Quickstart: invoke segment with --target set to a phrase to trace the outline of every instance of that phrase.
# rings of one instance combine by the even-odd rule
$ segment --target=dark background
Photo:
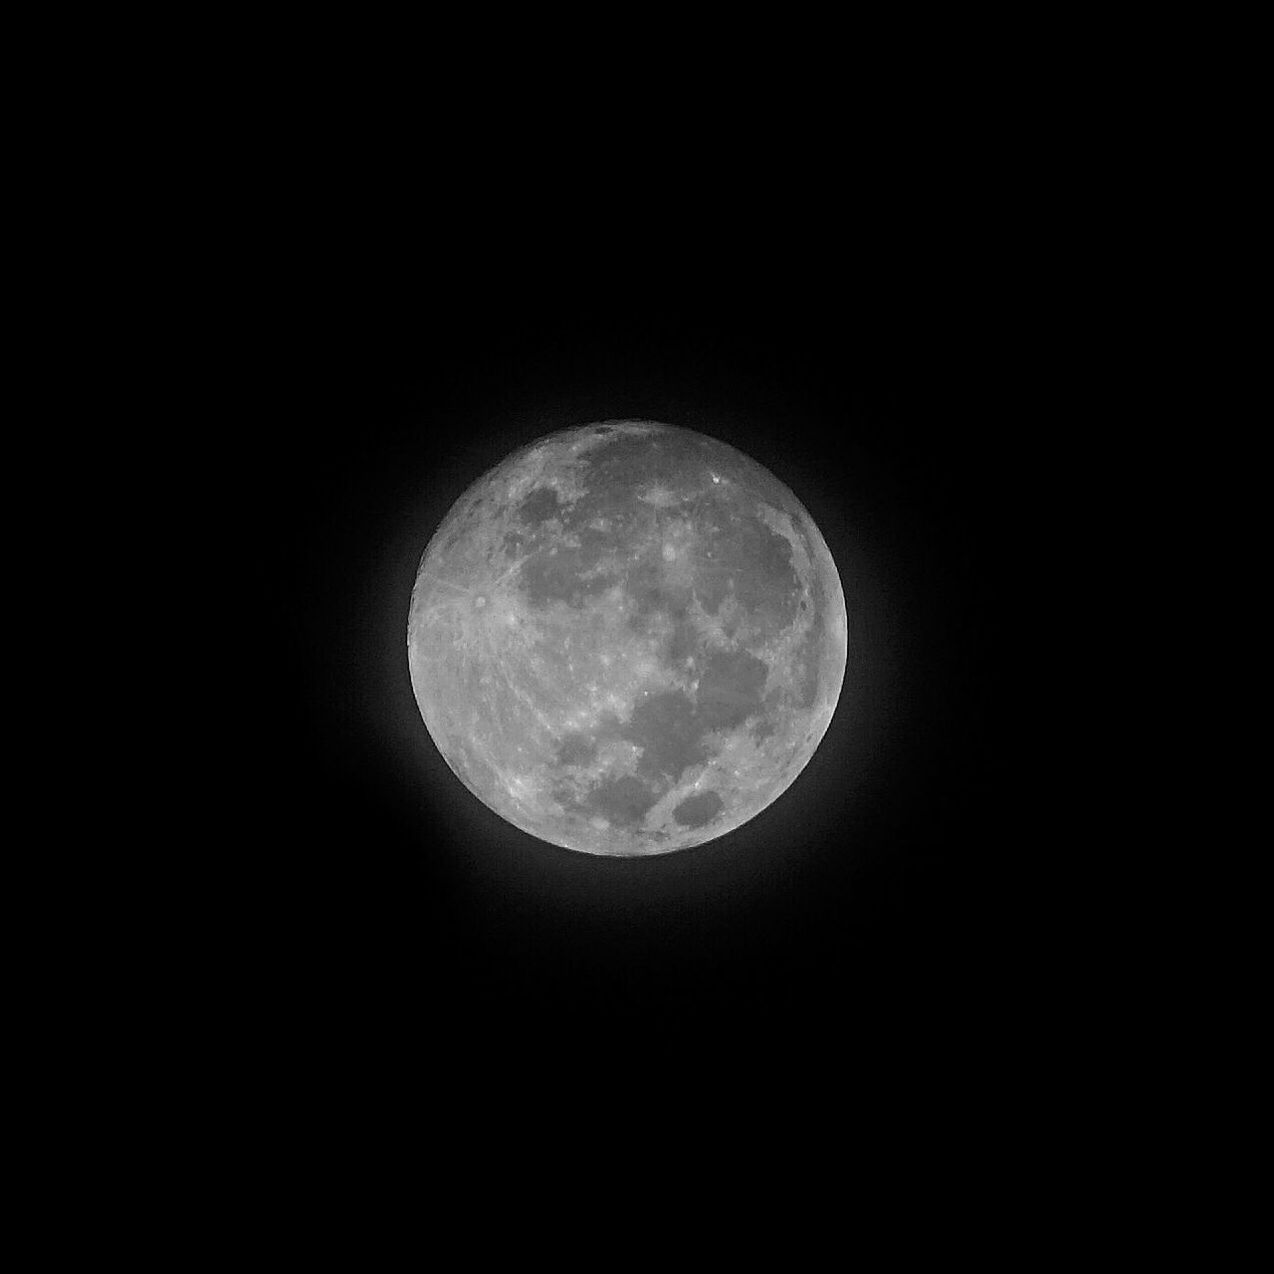
[[[271,638],[253,733],[263,769],[246,835],[253,890],[246,906],[264,954],[252,973],[261,1024],[305,1073],[371,1085],[428,1077],[490,1094],[580,1084],[799,1088],[864,1068],[927,1085],[962,1062],[1011,1072],[1038,975],[1029,940],[1047,905],[1037,870],[1050,826],[1023,723],[1036,712],[1046,669],[1021,598],[1037,565],[1031,513],[1043,484],[1050,391],[1018,254],[997,229],[901,217],[885,234],[811,216],[697,223],[671,200],[624,209],[576,204],[529,220],[480,213],[432,226],[411,251],[344,253],[338,268],[316,240],[275,281],[280,305],[251,354],[269,374],[244,491],[258,524],[253,568]],[[810,765],[772,808],[730,835],[693,850],[650,860],[601,860],[542,843],[506,825],[467,792],[438,756],[412,699],[405,657],[406,611],[419,556],[450,504],[514,447],[570,424],[643,417],[704,431],[748,452],[793,489],[823,531],[843,578],[850,629],[848,669],[836,717]]]

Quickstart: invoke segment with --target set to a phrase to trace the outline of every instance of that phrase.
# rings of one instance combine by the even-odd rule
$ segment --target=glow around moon
[[[821,534],[795,496],[761,465],[716,439],[653,422],[610,422],[559,432],[517,452],[471,487],[451,510],[424,552],[411,600],[406,640],[413,691],[429,733],[451,769],[475,797],[515,827],[550,843],[593,854],[631,856],[667,853],[721,836],[752,818],[782,795],[809,761],[828,728],[843,682],[848,648],[845,600],[836,567]]]

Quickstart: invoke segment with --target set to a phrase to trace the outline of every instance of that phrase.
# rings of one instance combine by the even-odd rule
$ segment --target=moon
[[[848,635],[844,594],[835,563],[819,530],[793,493],[760,464],[717,438],[651,421],[610,421],[557,432],[517,451],[471,486],[447,514],[423,554],[410,602],[406,640],[411,683],[426,728],[451,770],[475,797],[510,824],[546,842],[594,855],[647,856],[673,852],[720,837],[756,816],[784,794],[813,756],[832,720],[845,675]]]

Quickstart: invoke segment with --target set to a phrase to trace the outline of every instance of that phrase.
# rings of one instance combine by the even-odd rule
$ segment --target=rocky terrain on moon
[[[407,648],[413,689],[429,732],[451,769],[478,798],[513,825],[551,843],[596,854],[641,855],[669,852],[717,837],[759,813],[788,787],[810,758],[830,723],[845,671],[847,632],[840,580],[823,538],[793,494],[760,465],[717,439],[651,422],[609,422],[555,434],[519,451],[476,483],[448,514],[424,554],[411,600]]]

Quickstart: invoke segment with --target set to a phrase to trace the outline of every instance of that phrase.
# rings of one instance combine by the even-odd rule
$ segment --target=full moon
[[[557,432],[515,452],[469,488],[447,515],[425,550],[412,593],[406,635],[411,684],[428,732],[451,769],[472,794],[507,822],[544,842],[595,855],[650,857],[718,838],[756,816],[786,792],[813,755],[830,724],[844,678],[847,650],[846,606],[839,575],[823,536],[793,493],[760,464],[723,442],[685,429],[644,421],[613,421]]]

